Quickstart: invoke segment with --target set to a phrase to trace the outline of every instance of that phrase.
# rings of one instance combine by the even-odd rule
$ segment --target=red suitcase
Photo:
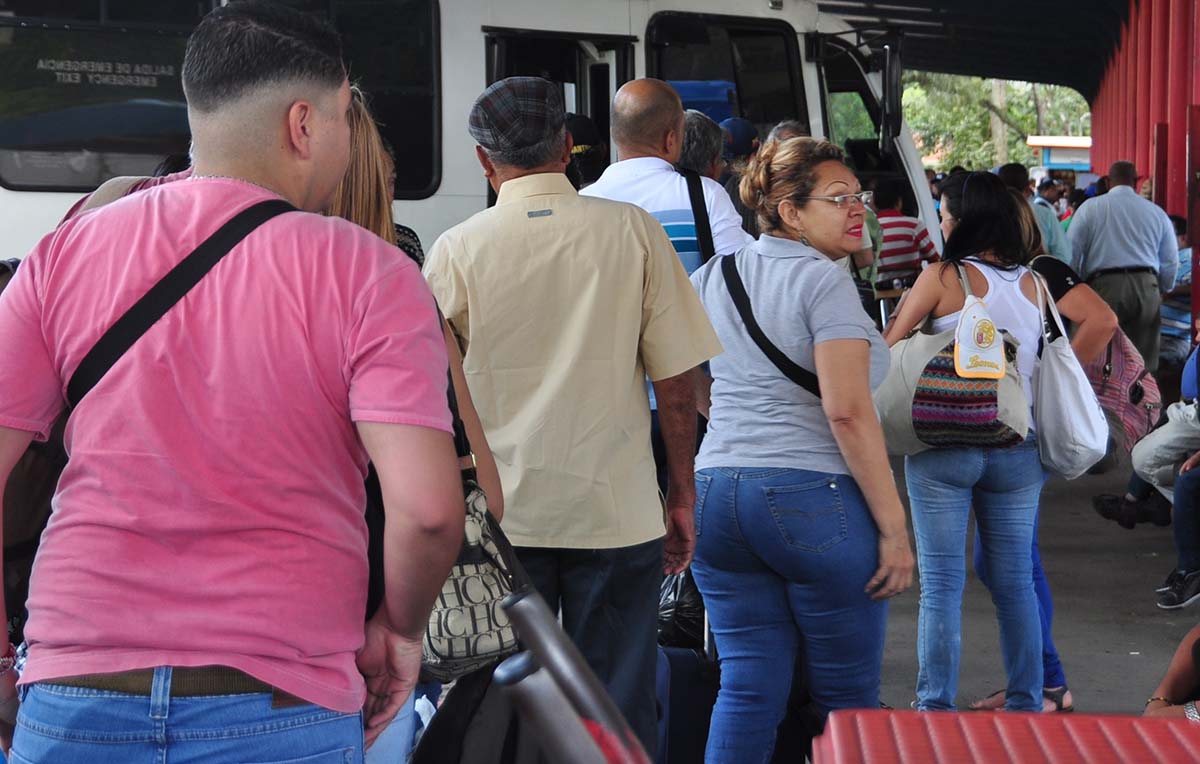
[[[865,710],[832,712],[823,735],[814,741],[813,764],[1190,764],[1200,761],[1200,725],[1183,719],[1146,719],[1130,716],[1047,715],[992,713],[952,713]]]

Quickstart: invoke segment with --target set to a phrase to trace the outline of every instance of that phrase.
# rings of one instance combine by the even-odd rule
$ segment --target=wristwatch
[[[1184,714],[1187,719],[1192,722],[1200,722],[1200,713],[1197,709],[1195,702],[1188,702],[1184,704]]]
[[[13,670],[17,661],[17,647],[10,642],[5,653],[0,658],[0,675]]]

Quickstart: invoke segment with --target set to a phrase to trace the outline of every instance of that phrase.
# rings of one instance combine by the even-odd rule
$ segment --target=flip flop
[[[979,711],[989,711],[1002,710],[1004,707],[1004,702],[1006,690],[1002,689],[992,693],[981,699],[974,701],[968,705],[968,710]],[[999,706],[991,707],[983,705],[998,696],[1001,701]]]
[[[1051,689],[1043,688],[1043,698],[1054,703],[1054,713],[1070,713],[1074,711],[1073,704],[1064,706],[1065,696],[1069,689],[1066,685],[1057,689]]]

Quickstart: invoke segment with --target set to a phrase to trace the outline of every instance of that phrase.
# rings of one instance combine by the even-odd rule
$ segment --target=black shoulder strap
[[[455,390],[452,369],[448,368],[448,377],[447,400],[449,409],[452,416],[452,423],[454,442],[457,456],[461,458],[472,455],[472,450],[468,435],[465,430],[465,426],[461,419],[457,396]],[[443,330],[445,320],[439,306],[437,313],[439,330]]]
[[[171,270],[108,329],[75,370],[67,386],[67,404],[73,409],[136,341],[177,303],[233,248],[252,231],[273,217],[297,209],[281,198],[255,204],[231,218]]]
[[[789,379],[816,397],[821,398],[819,383],[816,374],[796,364],[781,351],[768,339],[755,319],[749,298],[737,269],[734,255],[722,256],[721,266],[727,288],[734,303],[752,339],[773,364]]]
[[[715,255],[715,248],[710,221],[704,197],[702,181],[700,175],[693,170],[683,169],[678,171],[685,177],[687,185],[690,203],[695,225],[697,241],[702,257],[702,263],[708,263]]]

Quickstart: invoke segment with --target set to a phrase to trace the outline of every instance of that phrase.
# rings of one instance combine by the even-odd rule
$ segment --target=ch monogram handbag
[[[422,681],[449,682],[499,661],[517,651],[518,642],[515,630],[501,604],[509,595],[526,587],[528,580],[499,524],[488,511],[486,497],[478,483],[470,444],[461,420],[451,379],[446,393],[453,420],[455,448],[461,465],[469,460],[472,466],[462,468],[461,473],[465,508],[464,539],[455,563],[431,611],[423,642]],[[383,597],[383,512],[382,497],[377,478],[372,471],[367,479],[370,574],[367,617],[375,611]]]

